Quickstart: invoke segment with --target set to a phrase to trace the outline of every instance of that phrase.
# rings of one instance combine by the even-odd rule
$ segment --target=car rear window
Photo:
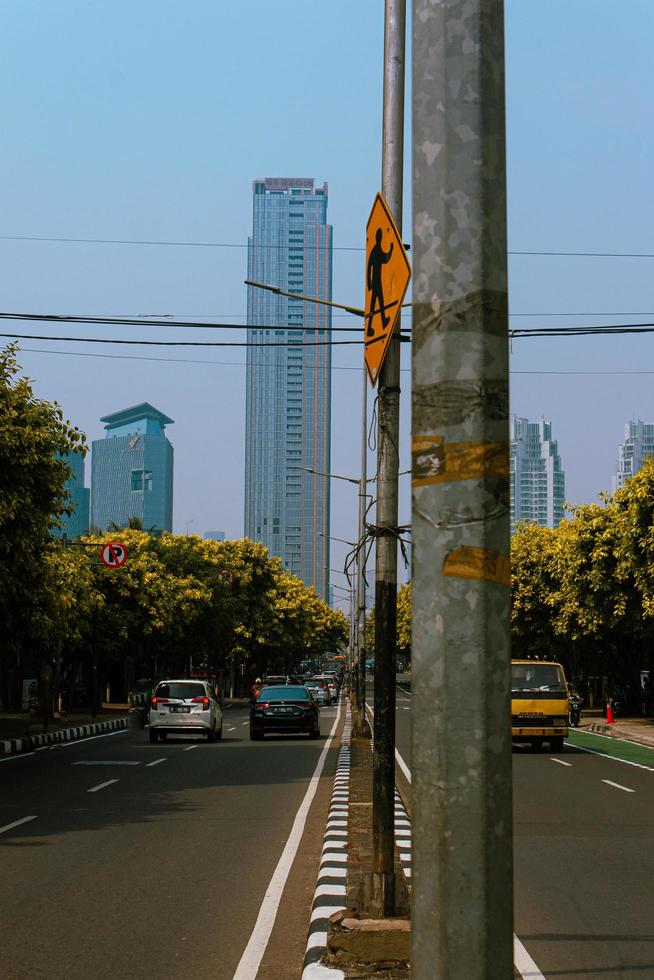
[[[159,685],[156,691],[156,696],[177,699],[187,699],[206,696],[204,684],[188,682],[190,683],[167,683]]]
[[[302,700],[310,701],[310,696],[304,687],[287,685],[283,687],[265,687],[261,690],[258,700],[263,701]]]

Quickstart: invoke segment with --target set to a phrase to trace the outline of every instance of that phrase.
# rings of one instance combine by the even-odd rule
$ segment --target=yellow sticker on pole
[[[366,278],[364,331],[365,349],[365,362],[372,387],[376,383],[400,314],[400,310],[411,276],[411,267],[399,232],[384,198],[377,193],[366,227]]]

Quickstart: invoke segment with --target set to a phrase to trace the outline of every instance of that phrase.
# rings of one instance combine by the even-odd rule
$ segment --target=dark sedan
[[[263,687],[250,709],[250,740],[261,740],[266,733],[284,734],[290,732],[305,733],[314,739],[320,737],[319,707],[308,691],[300,685],[287,685],[283,686]]]

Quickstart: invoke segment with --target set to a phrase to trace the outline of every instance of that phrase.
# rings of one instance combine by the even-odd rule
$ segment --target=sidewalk
[[[582,710],[581,722],[577,730],[591,732],[608,736],[613,738],[630,740],[654,748],[654,718],[637,717],[631,718],[625,718],[619,717],[614,724],[607,724],[603,716],[595,717],[585,717]]]

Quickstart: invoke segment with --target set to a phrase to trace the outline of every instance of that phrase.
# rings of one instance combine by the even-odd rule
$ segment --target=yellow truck
[[[553,752],[563,751],[564,740],[569,730],[569,702],[567,682],[561,665],[554,661],[530,660],[512,660],[512,741],[517,742],[528,742],[537,751],[544,741],[548,741]]]

